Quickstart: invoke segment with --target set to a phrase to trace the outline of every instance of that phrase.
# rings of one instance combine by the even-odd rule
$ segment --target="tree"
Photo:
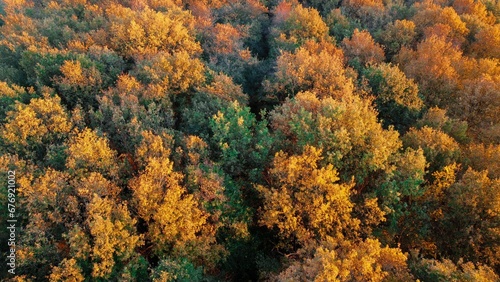
[[[492,144],[488,145],[480,144],[470,144],[468,148],[465,150],[468,161],[472,168],[477,171],[488,171],[488,177],[491,179],[496,179],[500,178],[500,164],[496,161],[500,156],[500,145],[496,145]]]
[[[404,20],[396,20],[395,22],[389,23],[386,27],[376,34],[376,38],[380,41],[386,52],[388,58],[391,58],[399,52],[402,47],[412,48],[416,38],[415,23],[411,21],[403,19]]]
[[[325,16],[329,14],[332,10],[336,9],[339,5],[340,1],[336,0],[329,0],[325,1],[317,0],[308,0],[304,2],[307,8],[308,7],[312,7],[319,11],[322,16]]]
[[[413,4],[417,10],[416,14],[411,19],[415,24],[417,32],[420,36],[425,35],[426,39],[434,36],[443,37],[446,41],[450,42],[455,46],[460,46],[465,42],[465,38],[469,32],[465,24],[460,17],[452,7],[442,7],[430,1],[423,1],[425,2]]]
[[[406,263],[407,256],[401,252],[401,250],[396,248],[382,247],[379,241],[374,239],[368,239],[358,242],[351,242],[347,241],[339,243],[330,238],[312,251],[310,256],[306,256],[303,261],[295,260],[284,270],[276,277],[275,281],[409,281],[413,279],[410,273]]]
[[[230,24],[233,27],[237,29],[242,36],[244,46],[248,48],[254,56],[261,58],[267,57],[269,50],[267,44],[267,39],[264,31],[268,29],[270,24],[269,10],[264,2],[257,0],[248,0],[244,1],[240,0],[233,0],[229,1],[213,1],[209,4],[212,8],[212,12],[214,17],[213,22]],[[196,3],[200,1],[192,1]]]
[[[84,277],[82,274],[82,272],[75,259],[65,259],[57,266],[53,268],[52,272],[49,277],[49,281],[53,282],[66,281],[71,281],[80,282],[84,281]]]
[[[468,139],[466,132],[468,128],[467,122],[462,121],[448,117],[447,111],[436,107],[434,107],[427,110],[427,111],[423,116],[416,124],[419,128],[426,126],[439,130],[445,133],[456,140],[458,142],[462,144],[467,143]]]
[[[24,88],[14,84],[9,84],[3,81],[0,81],[0,99],[1,103],[0,110],[0,118],[2,121],[6,119],[8,110],[11,110],[15,103],[15,101],[24,101],[29,98],[33,94],[31,89],[24,89]]]
[[[68,137],[71,130],[72,124],[66,111],[60,103],[60,99],[57,95],[52,96],[46,92],[43,97],[33,99],[27,104],[16,102],[14,110],[8,112],[1,133],[2,139],[17,153],[38,161],[43,159],[46,152],[43,148],[43,144],[52,143],[60,143]]]
[[[454,162],[458,159],[460,152],[460,148],[457,142],[452,138],[440,130],[425,126],[419,129],[411,128],[402,139],[405,147],[410,147],[414,149],[423,148],[427,162],[431,164],[430,168],[430,172],[433,172],[441,168]]]
[[[456,64],[460,61],[462,55],[459,49],[458,49],[440,37],[432,36],[425,39],[417,45],[417,49],[415,51],[403,48],[396,58],[396,62],[400,64],[401,68],[408,77],[414,79],[418,84],[426,105],[431,106],[438,106],[444,108],[451,104],[452,96],[458,85],[458,74],[455,68]]]
[[[74,132],[68,142],[68,147],[67,151],[68,157],[66,161],[66,167],[70,170],[76,173],[98,172],[110,177],[115,177],[118,169],[116,156],[116,152],[110,148],[108,140],[106,138],[99,136],[97,132],[87,128],[80,132]]]
[[[94,240],[92,251],[92,257],[96,262],[93,266],[92,277],[109,277],[114,263],[114,257],[116,256],[120,259],[126,261],[131,257],[136,247],[141,245],[140,238],[142,237],[133,234],[135,222],[129,215],[125,205],[116,206],[116,210],[112,210],[111,203],[98,197],[94,197],[89,206],[88,211],[89,215],[88,219],[88,225],[90,230],[90,234]]]
[[[184,52],[188,54],[195,54],[201,51],[199,44],[194,40],[193,33],[194,18],[187,12],[173,6],[164,12],[158,12],[146,7],[143,9],[136,11],[118,4],[111,4],[106,11],[106,15],[110,23],[107,32],[108,36],[107,41],[113,49],[119,52],[122,56],[127,57],[153,55],[159,52],[166,52],[172,54]]]
[[[375,102],[379,113],[379,118],[383,120],[385,126],[394,125],[396,129],[402,131],[406,130],[415,119],[417,114],[424,104],[418,94],[418,86],[412,79],[408,79],[404,73],[396,66],[389,64],[380,64],[369,68],[365,72],[373,92],[376,96]]]
[[[187,51],[179,51],[172,54],[165,52],[159,52],[147,59],[141,60],[137,62],[137,68],[132,74],[142,83],[152,85],[156,91],[157,96],[154,98],[160,98],[168,93],[177,94],[188,93],[201,84],[205,78],[203,74],[204,70],[204,66],[200,60],[192,57]]]
[[[167,281],[177,281],[188,282],[192,281],[194,282],[203,281],[203,269],[195,267],[192,263],[185,259],[174,260],[170,259],[163,259],[160,263],[153,271],[152,276],[154,282]]]
[[[116,82],[116,86],[107,90],[97,99],[99,103],[99,108],[95,111],[90,111],[90,115],[91,124],[103,129],[109,137],[111,143],[119,152],[132,154],[139,143],[141,138],[141,132],[144,130],[151,130],[159,133],[165,128],[169,128],[173,127],[175,121],[172,103],[170,99],[170,95],[166,95],[154,85],[147,86],[139,82],[135,77],[128,75],[120,75]]]
[[[217,23],[213,29],[208,32],[203,44],[203,48],[208,58],[208,64],[211,69],[231,76],[235,82],[241,84],[245,83],[245,73],[248,68],[255,67],[257,60],[251,53],[249,49],[245,47],[245,40],[246,32],[234,27],[230,24],[221,24]]]
[[[91,108],[96,106],[96,102],[95,98],[102,88],[102,81],[100,73],[94,65],[87,68],[84,68],[79,60],[74,61],[70,60],[65,60],[60,69],[62,76],[55,78],[56,85],[66,104],[71,110],[78,104],[83,105],[87,108]]]
[[[383,1],[379,0],[348,0],[346,1],[342,1],[341,8],[348,17],[358,20],[360,23],[362,28],[373,32],[377,30],[385,25],[387,21],[390,21],[388,10]]]
[[[458,0],[453,2],[453,8],[465,23],[467,27],[470,31],[469,38],[473,36],[477,35],[478,31],[491,25],[495,24],[495,18],[493,14],[488,9],[486,3],[472,1],[470,0]]]
[[[469,168],[461,178],[447,188],[446,194],[448,199],[443,211],[443,218],[440,226],[452,241],[448,239],[443,241],[444,237],[438,238],[438,242],[440,249],[447,256],[456,260],[460,258],[483,263],[497,269],[500,263],[500,258],[499,253],[500,247],[499,243],[500,234],[498,228],[500,221],[500,208],[499,204],[500,198],[499,188],[500,183],[498,179],[489,179],[486,171],[480,172],[475,171]],[[453,247],[448,243],[453,242]],[[459,226],[458,231],[455,226]]]
[[[368,31],[361,31],[361,32],[357,29],[355,29],[353,34],[350,39],[344,39],[342,43],[350,64],[357,66],[358,64],[365,65],[369,65],[383,62],[385,59],[384,52],[380,45],[376,44]]]
[[[31,278],[35,273],[39,273],[44,276],[50,273],[50,269],[52,265],[57,265],[63,259],[64,254],[59,247],[62,240],[63,233],[67,224],[74,224],[77,220],[82,219],[74,211],[78,204],[71,194],[69,184],[69,173],[56,171],[52,169],[45,170],[43,175],[38,176],[34,167],[24,164],[25,168],[22,167],[22,163],[18,163],[16,170],[25,174],[17,180],[17,190],[19,203],[25,207],[17,212],[19,216],[26,217],[25,222],[25,228],[22,232],[22,238],[15,244],[19,246],[17,251],[20,257],[23,257],[23,262],[17,265],[19,269],[18,273],[27,275]]]
[[[410,266],[415,274],[415,277],[424,280],[434,280],[432,281],[440,280],[444,281],[448,280],[471,281],[495,281],[499,279],[498,275],[494,271],[493,269],[485,265],[477,264],[460,260],[456,263],[448,259],[437,260],[435,259],[427,259],[423,258],[415,262],[410,263]]]
[[[472,44],[472,48],[476,54],[480,57],[487,58],[487,57],[500,59],[500,52],[497,47],[500,42],[500,23],[492,26],[487,26],[480,30],[475,36],[476,41]]]
[[[328,28],[316,9],[312,8],[304,8],[301,4],[285,1],[281,1],[275,8],[274,12],[275,16],[271,32],[276,39],[272,46],[273,50],[271,51],[274,56],[278,55],[280,50],[293,52],[296,48],[301,46],[307,41],[321,42],[322,41],[328,41]]]
[[[398,137],[398,133],[391,128],[385,131],[377,120],[376,112],[371,105],[371,101],[352,94],[344,96],[341,101],[327,97],[321,99],[313,92],[301,92],[293,99],[288,99],[284,104],[273,111],[270,117],[272,127],[281,139],[286,141],[281,142],[280,147],[291,152],[300,153],[307,144],[322,150],[325,163],[333,164],[339,171],[342,181],[349,181],[353,176],[357,184],[357,189],[361,189],[372,184],[378,174],[393,171],[391,156],[400,148],[401,143]]]
[[[330,43],[325,42],[319,43],[308,41],[304,45],[293,52],[284,51],[277,59],[276,71],[273,77],[269,80],[264,82],[264,87],[267,93],[274,96],[279,100],[283,100],[287,97],[292,97],[299,92],[304,91],[314,91],[321,97],[329,97],[340,98],[347,93],[351,93],[354,87],[351,79],[347,77],[343,64],[344,57],[342,51]]]
[[[350,216],[354,204],[350,201],[350,195],[353,184],[336,183],[340,180],[336,169],[330,164],[324,166],[320,165],[322,150],[311,146],[305,146],[302,154],[294,155],[289,155],[281,151],[275,154],[272,168],[268,171],[270,180],[269,185],[257,185],[256,188],[263,199],[263,203],[259,223],[271,229],[275,229],[282,239],[303,246],[310,240],[320,240],[325,239],[329,236],[342,238],[359,223]]]
[[[392,242],[395,244],[401,244],[401,248],[405,250],[417,246],[423,247],[425,235],[423,231],[427,218],[422,204],[419,200],[425,193],[425,177],[428,165],[422,149],[416,149],[408,148],[404,151],[399,153],[395,158],[395,170],[390,174],[374,189],[374,193],[379,202],[380,209],[385,212],[386,221],[379,227],[382,234],[379,238],[384,242]]]
[[[487,143],[498,143],[500,140],[500,119],[495,113],[500,110],[500,75],[492,76],[485,74],[478,78],[469,80],[463,79],[463,88],[456,92],[456,103],[450,106],[454,114],[467,122],[470,127],[470,131],[472,136],[481,141]]]
[[[192,260],[217,257],[221,250],[217,245],[215,239],[215,234],[217,227],[207,222],[209,214],[200,208],[200,204],[196,200],[192,194],[187,193],[186,187],[181,186],[182,174],[173,170],[173,164],[170,160],[168,147],[163,143],[162,138],[155,136],[150,133],[145,133],[145,140],[137,150],[136,155],[146,159],[145,168],[134,178],[129,182],[129,186],[133,193],[131,202],[139,217],[147,224],[148,228],[145,239],[152,243],[154,253],[159,257],[170,256],[179,258],[184,257]]]
[[[219,160],[225,172],[235,178],[244,177],[248,177],[252,181],[259,181],[261,178],[261,172],[267,163],[273,142],[265,121],[260,122],[256,120],[255,115],[250,112],[250,108],[241,106],[235,101],[212,117],[210,121],[210,128],[213,133],[212,139],[214,151],[216,155],[216,159]]]
[[[353,19],[348,17],[342,13],[341,9],[338,8],[333,10],[325,17],[325,21],[329,27],[330,33],[336,40],[336,42],[342,42],[346,38],[350,38],[356,28],[361,30],[361,26],[359,22]]]
[[[231,77],[221,73],[214,74],[211,82],[203,87],[200,87],[192,97],[190,105],[182,110],[181,127],[185,133],[199,136],[206,139],[210,138],[210,119],[220,111],[230,106],[235,100],[242,106],[246,106],[248,103],[248,96],[243,91],[240,85],[235,84],[231,78]]]

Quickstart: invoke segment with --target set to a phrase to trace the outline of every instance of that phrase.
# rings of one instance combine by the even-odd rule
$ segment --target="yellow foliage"
[[[186,144],[189,163],[191,165],[198,165],[203,160],[207,157],[207,152],[208,144],[199,137],[197,136],[190,135],[185,138],[185,142]]]
[[[73,182],[73,185],[78,195],[79,196],[90,202],[95,194],[101,197],[107,197],[110,199],[116,199],[121,190],[117,185],[103,177],[100,173],[95,172],[91,172],[88,176],[83,177],[83,178]]]
[[[75,259],[80,259],[84,260],[88,258],[91,253],[90,238],[79,225],[75,225],[64,237],[68,241],[70,248],[70,255]]]
[[[72,259],[63,259],[59,265],[60,266],[53,267],[52,271],[49,277],[49,282],[81,282],[85,280],[85,278],[82,274],[82,272],[75,259],[71,258]]]
[[[201,51],[200,45],[195,40],[193,34],[193,17],[187,12],[173,6],[164,13],[155,11],[147,7],[141,10],[136,11],[116,4],[111,4],[106,11],[106,12],[111,21],[109,32],[111,47],[128,57],[135,56],[153,55],[158,52],[165,51],[170,53],[185,52],[189,54],[195,54]]]
[[[277,58],[277,68],[274,81],[267,82],[266,91],[272,93],[279,93],[282,99],[288,96],[292,96],[301,91],[314,91],[321,97],[329,97],[340,98],[352,92],[354,88],[353,83],[346,75],[343,63],[343,56],[342,51],[330,43],[323,42],[319,44],[309,41],[292,53],[285,51]]]
[[[295,261],[285,270],[275,277],[275,281],[337,281],[341,282],[346,281],[372,281],[372,282],[392,280],[399,281],[411,281],[412,277],[406,264],[407,256],[402,253],[400,249],[386,247],[382,248],[379,240],[369,239],[358,242],[340,241],[329,238],[315,248],[312,258],[307,258],[303,263]]]
[[[454,45],[459,46],[465,41],[465,37],[469,32],[465,24],[460,17],[452,7],[441,7],[431,1],[426,0],[421,3],[414,4],[414,6],[417,10],[417,13],[411,18],[417,28],[417,32],[423,34],[428,28],[427,37],[433,36],[446,35],[443,37],[452,42]],[[449,29],[449,33],[441,34],[439,32],[441,28]]]
[[[402,152],[397,160],[396,164],[398,173],[400,173],[400,177],[404,180],[410,178],[417,180],[423,180],[428,165],[425,158],[423,150],[419,148],[415,150],[411,148],[407,148],[404,152]]]
[[[84,78],[80,62],[78,61],[72,61],[68,60],[63,63],[63,64],[60,69],[60,70],[67,80],[67,84],[73,84],[78,85],[83,83],[85,78]]]
[[[140,82],[138,82],[136,78],[126,74],[121,74],[118,78],[116,84],[116,89],[120,92],[130,93],[131,92],[137,92],[141,89],[141,85]]]
[[[208,85],[201,87],[200,91],[208,93],[226,101],[231,102],[235,100],[241,105],[246,105],[248,102],[248,96],[243,93],[242,87],[234,83],[232,78],[222,73],[216,73],[214,75],[212,83]]]
[[[181,186],[180,182],[183,176],[179,173],[173,171],[173,164],[166,155],[161,158],[150,158],[148,164],[143,172],[129,183],[133,193],[133,204],[140,217],[149,223],[149,229],[147,237],[155,243],[155,250],[160,253],[172,250],[181,253],[185,253],[189,244],[193,244],[199,239],[197,234],[202,231],[207,219],[207,215],[198,206],[192,195],[187,194],[185,188]]]
[[[243,36],[242,32],[237,29],[230,24],[223,24],[217,23],[214,28],[215,37],[212,44],[208,47],[210,51],[219,54],[232,54],[236,53],[240,49],[242,49],[241,43],[240,43]]]
[[[281,236],[285,238],[295,238],[302,244],[311,239],[320,239],[329,236],[342,236],[342,231],[347,230],[357,224],[355,220],[350,217],[353,205],[350,201],[350,190],[353,184],[336,184],[339,179],[336,171],[331,164],[321,168],[317,164],[322,159],[321,150],[310,146],[305,146],[303,154],[290,156],[283,152],[279,152],[274,156],[273,167],[269,172],[273,180],[270,187],[257,185],[256,189],[261,193],[264,199],[264,204],[261,214],[260,223],[270,228],[277,227]]]
[[[488,57],[493,58],[500,59],[500,52],[498,47],[500,43],[500,24],[495,24],[497,25],[489,26],[485,27],[478,32],[475,36],[476,40],[472,47],[478,56],[488,58]]]
[[[414,149],[422,148],[427,161],[433,168],[433,170],[438,169],[451,163],[457,160],[460,148],[457,142],[450,136],[438,129],[430,128],[427,125],[419,129],[411,128],[403,138],[404,147],[410,147]]]
[[[117,205],[110,200],[101,198],[95,194],[87,209],[88,215],[87,222],[93,241],[91,252],[93,261],[92,276],[95,278],[106,278],[111,274],[115,261],[115,257],[119,257],[121,260],[126,261],[134,254],[136,247],[142,245],[141,236],[135,235],[133,230],[136,220],[131,218],[125,203]]]
[[[450,104],[451,92],[458,84],[457,80],[458,76],[455,66],[458,63],[462,56],[461,52],[450,43],[446,42],[443,38],[432,36],[418,44],[416,52],[403,48],[397,60],[401,65],[406,75],[414,79],[418,82],[424,96],[427,104],[432,106],[439,105],[446,105]]]
[[[9,85],[9,84],[3,81],[0,81],[0,96],[12,97],[13,98],[19,95],[20,94],[26,93],[26,91],[23,87],[13,84]]]
[[[304,8],[301,4],[297,4],[288,15],[283,24],[283,29],[279,31],[284,33],[286,40],[300,45],[308,40],[319,41],[325,40],[328,36],[328,28],[326,24],[322,19],[317,10],[313,8]]]
[[[384,2],[381,0],[349,0],[344,3],[341,4],[352,9],[359,9],[363,7],[368,7],[376,9],[383,9],[384,7]]]
[[[63,203],[60,199],[64,197],[64,190],[68,188],[69,175],[64,172],[60,172],[49,168],[42,177],[37,178],[33,181],[21,181],[18,191],[26,200],[25,206],[32,212],[45,211],[46,218],[52,223],[62,223],[64,215],[59,213],[58,207]],[[27,176],[27,180],[33,177],[31,176]]]
[[[441,170],[437,171],[432,174],[435,180],[430,188],[425,192],[424,196],[430,199],[439,200],[443,197],[446,190],[454,184],[456,180],[456,173],[460,166],[455,163],[453,163],[445,167]]]
[[[389,23],[385,29],[379,34],[379,38],[382,42],[387,53],[390,54],[394,54],[398,52],[402,46],[408,46],[414,41],[416,36],[415,25],[412,21],[407,20],[403,19],[404,20],[397,20],[393,23]]]
[[[60,103],[60,98],[57,96],[51,96],[47,94],[42,98],[32,99],[28,105],[17,103],[14,111],[8,112],[6,122],[2,129],[2,134],[6,141],[11,144],[19,144],[23,146],[30,144],[44,142],[49,142],[54,139],[62,137],[69,133],[71,129],[71,125],[66,112]]]
[[[467,156],[471,163],[470,164],[474,169],[478,171],[482,171],[487,170],[490,178],[495,179],[500,178],[500,162],[497,160],[500,160],[500,145],[496,145],[492,144],[488,145],[480,144],[471,144],[467,149]]]
[[[70,138],[68,146],[68,157],[66,162],[66,166],[71,169],[77,170],[80,169],[94,171],[98,171],[107,174],[112,174],[116,171],[113,170],[116,164],[116,152],[111,149],[107,139],[99,136],[96,132],[89,129],[90,128],[85,128],[82,132],[77,132]]]
[[[4,46],[11,50],[14,50],[20,46],[26,48],[30,46],[43,48],[48,46],[48,42],[47,38],[41,35],[37,29],[35,20],[25,14],[26,9],[32,8],[34,4],[32,1],[20,0],[8,0],[3,2],[2,8],[6,12],[2,16],[2,20],[4,23],[0,28],[2,34],[8,34],[8,36],[3,36],[0,40],[0,45]]]
[[[464,262],[461,258],[456,264],[448,259],[437,260],[431,259],[423,259],[417,263],[425,272],[430,273],[434,276],[438,276],[445,281],[467,281],[490,282],[499,281],[499,276],[494,271],[493,269],[487,266],[479,264],[476,265],[471,262]]]
[[[158,94],[165,95],[167,91],[174,93],[182,93],[203,83],[205,78],[203,73],[205,69],[203,64],[199,59],[191,57],[187,51],[180,51],[173,54],[163,53],[159,53],[149,60],[147,60],[140,62],[141,69],[138,72],[148,78],[153,84],[157,84],[162,87],[163,91]],[[161,96],[153,98],[163,98]]]
[[[143,131],[141,134],[143,138],[139,146],[136,150],[136,157],[140,162],[142,164],[147,164],[149,160],[155,158],[160,159],[165,157],[169,157],[171,153],[171,149],[173,145],[173,136],[166,133],[162,133],[161,135],[156,135],[150,131]]]
[[[394,169],[390,161],[390,156],[396,152],[401,146],[401,142],[398,138],[398,133],[391,129],[385,131],[377,121],[376,112],[373,108],[370,101],[354,95],[345,95],[342,100],[333,99],[328,97],[320,99],[312,92],[298,93],[295,98],[287,101],[280,107],[271,113],[272,127],[284,133],[289,140],[295,140],[303,134],[313,135],[315,139],[309,140],[309,144],[322,148],[326,161],[333,163],[340,169],[349,168],[349,177],[357,174],[361,175],[375,169],[380,169],[389,172]],[[310,113],[311,120],[301,120],[304,113]],[[300,121],[300,131],[294,124]],[[367,155],[361,161],[358,157],[362,155]]]
[[[419,110],[424,105],[418,94],[418,86],[412,79],[408,79],[404,73],[396,66],[389,64],[379,64],[373,68],[379,72],[384,80],[384,82],[378,85],[378,89],[377,98],[384,102],[394,101],[398,104],[409,108],[410,109]]]

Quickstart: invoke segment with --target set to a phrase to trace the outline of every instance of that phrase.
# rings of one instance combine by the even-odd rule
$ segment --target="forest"
[[[338,281],[500,281],[500,0],[14,0],[4,0],[0,2],[0,231],[1,281]]]

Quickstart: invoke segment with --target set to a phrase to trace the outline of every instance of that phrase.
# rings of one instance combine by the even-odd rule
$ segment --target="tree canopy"
[[[1,281],[500,281],[500,5],[498,0],[432,0],[398,1],[366,0],[105,0],[0,0],[0,230],[9,228],[8,219],[16,218],[15,246],[9,245],[10,232],[0,232],[0,253],[4,259],[15,249],[16,259],[15,275],[3,270],[0,274]],[[15,171],[15,192],[10,171]]]

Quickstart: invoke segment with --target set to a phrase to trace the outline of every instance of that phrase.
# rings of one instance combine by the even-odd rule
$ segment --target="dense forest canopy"
[[[0,272],[1,281],[500,281],[500,2],[496,0],[217,0],[5,0],[0,2],[0,245],[3,269],[10,251],[8,227],[9,212],[8,171],[15,171],[16,273]]]

